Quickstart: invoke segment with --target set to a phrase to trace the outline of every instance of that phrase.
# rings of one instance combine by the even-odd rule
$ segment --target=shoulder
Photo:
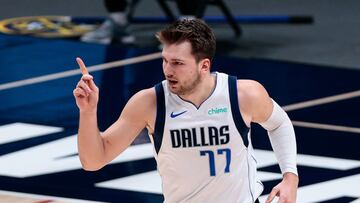
[[[144,89],[138,92],[131,97],[123,109],[123,110],[120,116],[119,121],[125,121],[129,123],[131,123],[131,125],[137,125],[141,126],[138,128],[144,128],[142,127],[148,126],[153,127],[155,118],[156,116],[156,97],[155,88],[147,88],[149,89]]]
[[[267,97],[268,95],[267,91],[266,90],[263,85],[258,82],[254,80],[237,80],[237,89],[239,97],[241,96],[242,99],[248,100],[253,101],[251,100],[261,99],[261,97]]]
[[[153,87],[145,89],[139,91],[135,94],[134,95],[133,97],[137,99],[141,99],[148,98],[150,99],[153,98],[155,99],[156,97],[155,88]]]
[[[133,115],[133,117],[136,117],[141,120],[144,119],[145,121],[149,121],[155,113],[156,109],[156,97],[155,88],[147,88],[149,89],[144,89],[138,92],[131,97],[125,106],[122,113],[126,113],[128,115]]]
[[[261,122],[267,119],[272,110],[272,102],[270,97],[264,86],[258,82],[254,80],[237,80],[237,88],[240,109],[243,114],[247,115],[251,118],[251,122]]]
[[[140,109],[150,107],[156,105],[156,97],[155,88],[154,87],[150,88],[141,90],[132,96],[129,101],[128,104],[133,104],[136,109]]]

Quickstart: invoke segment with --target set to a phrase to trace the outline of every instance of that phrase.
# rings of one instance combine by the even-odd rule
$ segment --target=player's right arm
[[[149,126],[152,128],[151,120],[155,119],[156,103],[156,97],[154,88],[143,90],[134,95],[125,106],[117,121],[110,126],[105,132],[100,133],[97,123],[97,107],[99,91],[92,78],[87,72],[85,66],[80,59],[77,59],[83,75],[77,86],[73,91],[80,114],[78,137],[78,148],[80,160],[85,170],[98,170],[107,164],[128,147],[144,127]]]

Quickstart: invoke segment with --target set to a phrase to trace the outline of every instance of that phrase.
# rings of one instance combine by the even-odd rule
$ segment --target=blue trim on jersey
[[[154,146],[157,153],[158,154],[160,150],[162,142],[164,128],[166,112],[165,109],[165,99],[164,90],[162,84],[163,83],[159,83],[155,85],[156,96],[157,110],[156,116],[155,127],[153,135]]]
[[[245,146],[247,147],[249,143],[247,136],[249,131],[249,129],[245,123],[241,115],[239,105],[238,99],[237,84],[237,78],[234,76],[230,76],[229,74],[228,79],[229,93],[230,101],[232,112],[232,114],[236,127],[242,138]]]

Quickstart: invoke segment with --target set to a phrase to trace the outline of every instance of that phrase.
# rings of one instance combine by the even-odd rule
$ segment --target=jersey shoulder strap
[[[249,143],[248,137],[247,137],[249,130],[242,117],[240,111],[238,99],[237,82],[237,78],[234,76],[230,76],[229,74],[228,79],[228,86],[230,101],[231,108],[232,114],[236,127],[242,138],[245,146],[247,147]]]
[[[161,82],[155,85],[156,97],[156,104],[157,102],[156,108],[157,106],[156,114],[155,127],[153,135],[154,145],[157,155],[159,152],[161,147],[164,129],[165,119],[166,110],[165,107],[165,100],[164,89],[162,84]]]

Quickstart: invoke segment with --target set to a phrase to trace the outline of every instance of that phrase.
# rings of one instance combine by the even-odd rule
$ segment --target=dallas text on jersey
[[[202,127],[187,129],[174,129],[170,130],[171,140],[173,149],[174,148],[184,147],[182,148],[190,147],[196,147],[205,146],[222,145],[226,144],[230,141],[229,130],[229,126],[225,125],[224,126],[218,127],[211,126],[207,127]]]

